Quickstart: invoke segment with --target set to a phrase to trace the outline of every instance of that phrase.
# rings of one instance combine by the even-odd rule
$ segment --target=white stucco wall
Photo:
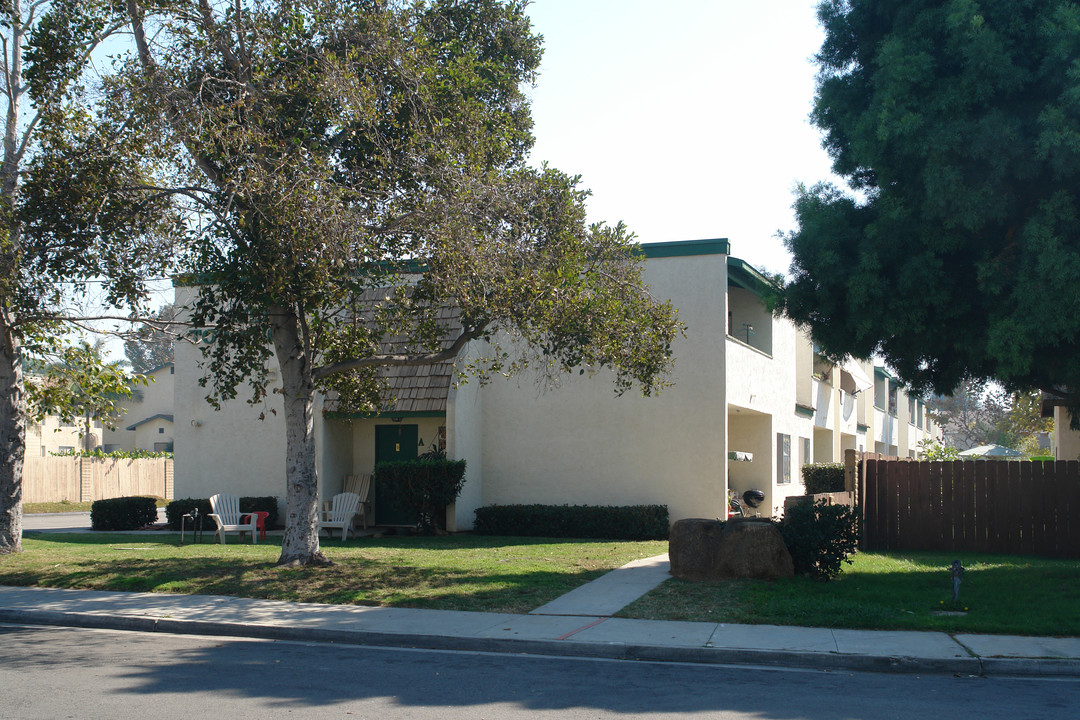
[[[134,432],[134,447],[141,450],[155,451],[155,445],[163,444],[168,445],[174,443],[173,422],[165,418],[153,418],[155,419],[140,424]],[[157,447],[158,451],[164,451],[161,447]]]
[[[466,460],[466,481],[456,503],[448,509],[447,526],[448,531],[472,529],[475,519],[474,510],[484,504],[484,485],[482,397],[478,381],[452,386],[448,398],[446,423],[447,431],[447,457]]]
[[[252,392],[245,386],[239,387],[237,399],[224,403],[219,411],[204,400],[209,390],[198,385],[204,371],[199,367],[202,357],[198,346],[182,341],[175,347],[174,444],[174,496],[204,498],[219,492],[227,492],[241,496],[276,496],[283,499],[285,492],[285,438],[282,395],[271,392],[257,406],[246,403]],[[190,288],[177,288],[176,296],[178,306],[188,302],[194,294]],[[277,374],[277,365],[273,363],[273,372]]]
[[[1057,405],[1054,409],[1053,451],[1057,460],[1071,461],[1080,460],[1080,431],[1071,430],[1071,418],[1066,407]]]
[[[687,517],[719,517],[724,510],[727,422],[725,386],[726,289],[726,254],[649,258],[643,277],[657,299],[672,299],[688,332],[671,347],[677,361],[671,379],[675,384],[656,397],[644,398],[631,392],[616,398],[610,376],[604,372],[567,377],[558,389],[539,393],[529,376],[496,381],[479,390],[482,404],[481,495],[483,504],[541,503],[550,504],[667,504],[671,521]],[[464,496],[456,503],[459,518],[472,512]]]

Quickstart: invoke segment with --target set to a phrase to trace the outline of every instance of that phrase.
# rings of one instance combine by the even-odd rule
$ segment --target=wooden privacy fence
[[[1080,463],[1073,461],[968,461],[920,462],[865,455],[859,461],[859,502],[864,517],[863,543],[866,550],[930,550],[1068,556],[1080,556]]]
[[[56,456],[25,458],[23,467],[22,502],[86,502],[110,498],[130,496],[155,496],[173,500],[173,460],[169,458],[152,458],[132,459]]]

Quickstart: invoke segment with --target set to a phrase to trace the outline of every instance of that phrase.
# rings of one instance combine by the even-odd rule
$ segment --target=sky
[[[582,186],[593,191],[588,206],[590,221],[625,222],[642,243],[727,237],[734,255],[768,272],[787,272],[790,259],[777,233],[795,227],[791,206],[795,184],[832,180],[830,160],[821,146],[821,134],[807,120],[813,102],[815,69],[811,61],[824,36],[815,16],[816,0],[770,0],[766,2],[719,0],[534,0],[527,10],[536,31],[544,36],[545,53],[536,87],[530,91],[536,141],[530,161],[537,166],[543,161],[567,173],[582,175]]]

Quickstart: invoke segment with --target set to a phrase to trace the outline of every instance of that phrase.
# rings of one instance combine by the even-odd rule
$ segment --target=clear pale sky
[[[796,183],[832,179],[829,158],[820,145],[820,133],[809,122],[815,71],[811,61],[824,38],[815,16],[816,0],[770,0],[763,2],[724,0],[536,0],[527,8],[536,32],[544,36],[545,53],[537,86],[531,91],[536,143],[531,159],[582,176],[582,185],[593,190],[589,211],[590,221],[625,222],[642,243],[724,237],[730,239],[733,255],[771,272],[786,272],[790,260],[776,232],[793,228],[792,190]]]

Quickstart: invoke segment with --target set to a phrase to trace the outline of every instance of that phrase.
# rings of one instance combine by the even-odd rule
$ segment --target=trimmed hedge
[[[478,508],[475,512],[476,518],[474,532],[485,535],[630,540],[666,539],[670,530],[667,505],[598,506],[536,505],[495,505]]]
[[[374,482],[392,498],[415,514],[421,532],[428,534],[445,529],[445,510],[459,495],[465,480],[466,460],[430,459],[378,463],[374,470]]]
[[[166,507],[166,516],[170,530],[179,530],[182,516],[190,513],[197,507],[201,518],[213,512],[209,499],[184,498],[172,501]],[[278,504],[277,498],[273,496],[263,496],[259,497],[239,497],[239,507],[241,512],[251,512],[264,511],[269,513],[266,523],[266,529],[277,528],[279,519]],[[203,525],[204,529],[214,529],[213,521],[208,521]]]
[[[155,523],[157,518],[157,498],[151,497],[123,497],[93,501],[91,507],[91,528],[96,531],[109,531],[134,530]]]
[[[817,463],[804,465],[802,469],[802,476],[807,494],[819,494],[845,491],[845,465],[836,463]]]

